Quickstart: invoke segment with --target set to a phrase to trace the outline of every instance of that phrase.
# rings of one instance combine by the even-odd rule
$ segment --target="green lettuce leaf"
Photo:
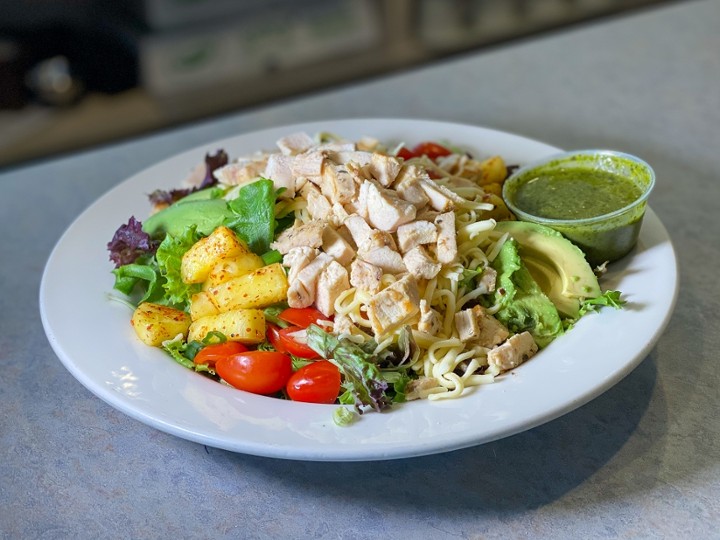
[[[186,228],[182,234],[175,237],[168,234],[157,249],[156,256],[158,266],[165,279],[163,286],[167,303],[171,305],[177,306],[186,311],[189,309],[190,299],[192,295],[200,290],[200,284],[185,284],[181,278],[181,266],[182,256],[201,238],[193,225]]]
[[[224,223],[230,228],[234,230],[248,245],[253,252],[259,255],[264,254],[270,250],[270,243],[273,242],[276,222],[275,217],[275,209],[276,193],[272,181],[267,179],[260,179],[239,189],[236,197],[228,202],[228,207],[234,215]]]

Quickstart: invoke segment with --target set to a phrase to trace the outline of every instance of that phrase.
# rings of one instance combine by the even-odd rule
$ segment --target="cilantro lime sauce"
[[[560,169],[548,174],[540,173],[518,187],[514,201],[518,208],[537,216],[554,219],[586,219],[607,214],[630,205],[642,195],[642,190],[631,180],[611,172],[587,170]]]
[[[628,253],[636,243],[645,211],[647,198],[654,185],[654,173],[647,163],[628,154],[606,151],[582,151],[568,153],[545,162],[521,169],[507,180],[503,188],[503,196],[511,211],[521,220],[538,223],[553,228],[575,244],[584,252],[589,263],[595,265],[618,259]]]

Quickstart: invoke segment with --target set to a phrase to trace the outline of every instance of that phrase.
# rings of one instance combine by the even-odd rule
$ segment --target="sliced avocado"
[[[539,347],[543,348],[563,333],[563,325],[557,309],[553,303],[544,293],[532,276],[520,257],[517,240],[509,239],[502,247],[498,255],[491,264],[498,274],[494,301],[499,307],[494,316],[514,333],[530,332]]]
[[[143,223],[143,230],[152,237],[160,236],[165,233],[178,237],[189,225],[196,225],[198,233],[207,236],[216,228],[233,215],[224,199],[202,199],[189,201],[180,204],[176,203],[146,219]]]
[[[543,291],[555,305],[560,313],[568,317],[574,318],[578,316],[581,299],[596,297],[602,293],[597,279],[581,250],[555,230],[538,224],[520,221],[505,221],[497,223],[495,230],[509,234],[520,244],[519,254],[531,274]]]

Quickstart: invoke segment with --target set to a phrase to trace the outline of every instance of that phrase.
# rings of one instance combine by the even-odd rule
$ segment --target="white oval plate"
[[[426,140],[446,140],[467,148],[479,158],[499,154],[510,164],[523,164],[560,150],[551,146],[514,135],[473,126],[428,121],[387,119],[359,119],[310,123],[249,133],[204,145],[157,164],[118,185],[83,212],[62,236],[47,262],[40,289],[40,309],[47,337],[65,367],[88,389],[115,408],[155,428],[192,441],[237,452],[280,458],[326,461],[380,460],[438,453],[484,443],[530,429],[581,406],[618,382],[646,356],[669,319],[677,292],[677,267],[674,251],[666,231],[654,212],[648,210],[636,250],[613,267],[603,280],[603,288],[621,289],[628,304],[624,310],[605,309],[582,319],[575,328],[525,364],[491,384],[477,388],[460,399],[436,402],[419,401],[402,404],[387,413],[367,413],[349,427],[338,427],[332,421],[333,406],[298,403],[249,394],[218,384],[180,366],[159,350],[141,344],[129,324],[130,309],[107,298],[114,282],[105,246],[118,226],[133,215],[142,221],[149,213],[147,194],[157,188],[175,188],[208,151],[224,148],[232,158],[261,149],[272,149],[277,138],[296,131],[329,131],[350,139],[371,136],[386,142],[417,143]]]

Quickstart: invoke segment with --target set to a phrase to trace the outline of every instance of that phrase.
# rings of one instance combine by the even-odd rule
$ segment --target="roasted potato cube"
[[[139,339],[149,346],[160,346],[163,341],[173,339],[179,334],[186,335],[191,322],[190,316],[183,311],[157,304],[146,302],[139,305],[135,310],[131,319],[131,323]]]
[[[190,306],[190,316],[193,322],[194,321],[207,316],[219,314],[219,310],[208,293],[204,291],[192,295]]]
[[[238,238],[232,230],[224,226],[217,228],[208,236],[199,240],[183,255],[181,265],[181,277],[184,283],[203,283],[215,265],[222,260],[251,253],[246,244]]]
[[[253,253],[247,253],[234,258],[220,261],[213,267],[203,284],[203,290],[207,290],[228,281],[233,278],[247,274],[262,267],[264,263],[261,257]]]
[[[476,180],[482,186],[495,183],[502,184],[505,180],[507,176],[507,167],[502,157],[498,156],[494,156],[485,160],[480,163],[480,167],[482,174],[480,178]]]
[[[192,322],[189,329],[188,341],[202,341],[210,331],[220,332],[230,341],[235,341],[250,344],[262,343],[265,338],[265,318],[262,310],[252,309],[238,309],[204,317]]]
[[[270,265],[260,268],[248,274],[230,280],[206,290],[221,313],[222,312],[244,308],[261,308],[287,300],[288,282],[284,269],[280,263]]]

